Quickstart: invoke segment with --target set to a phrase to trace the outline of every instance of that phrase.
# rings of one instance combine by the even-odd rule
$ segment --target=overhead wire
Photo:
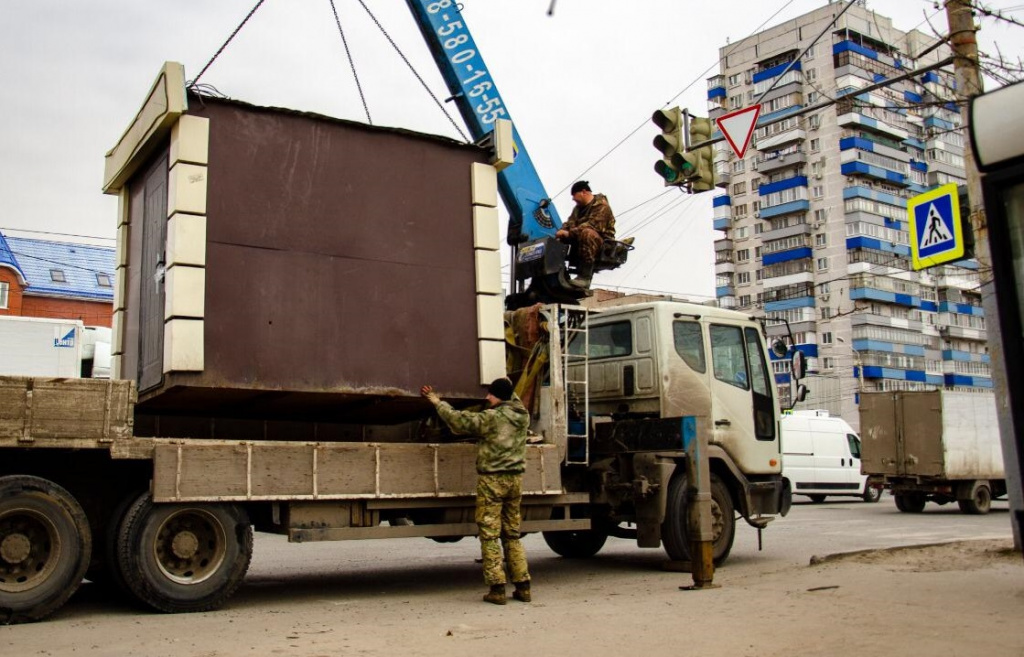
[[[356,68],[335,4],[334,0],[329,0],[331,8],[335,21],[350,67],[367,119],[368,124],[373,125],[372,119]]]

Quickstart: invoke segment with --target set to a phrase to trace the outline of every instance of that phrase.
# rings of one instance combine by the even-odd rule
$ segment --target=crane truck
[[[422,536],[446,543],[474,534],[475,446],[453,440],[433,422],[427,404],[387,390],[360,397],[344,389],[337,396],[352,410],[325,416],[308,395],[284,417],[271,415],[286,390],[256,390],[257,406],[243,418],[201,413],[184,387],[158,398],[143,377],[151,350],[140,342],[138,370],[123,370],[124,326],[115,330],[115,378],[107,380],[0,377],[0,623],[40,620],[62,607],[85,578],[113,583],[143,604],[162,612],[206,611],[222,606],[242,582],[253,552],[253,531],[282,534],[294,543]],[[523,497],[524,532],[540,532],[551,549],[564,557],[593,557],[610,536],[634,539],[639,547],[663,547],[671,559],[689,557],[687,444],[706,444],[710,479],[713,558],[719,564],[730,554],[738,516],[759,531],[789,508],[791,494],[781,474],[779,410],[762,323],[739,312],[680,302],[650,302],[591,313],[538,286],[529,294],[546,303],[516,304],[504,315],[503,363],[532,412]],[[185,98],[169,76],[161,77],[129,131],[130,157],[141,161],[140,203],[125,193],[127,210],[155,208],[166,218],[167,184],[204,183],[204,169],[192,163],[178,179],[145,136],[185,133],[187,115],[171,113],[166,98]],[[478,57],[452,3],[409,1],[428,41],[456,67]],[[119,293],[146,307],[141,291],[187,284],[169,245],[148,263],[158,275],[119,272]],[[523,197],[515,185],[503,184],[503,193],[536,205],[519,216],[522,234],[546,239],[557,222],[542,194]],[[176,319],[181,298],[171,294],[155,311],[168,341],[198,324]],[[201,367],[202,358],[172,342],[164,344],[165,366]],[[244,336],[216,331],[231,317],[207,313],[206,340],[241,341]],[[476,93],[486,105],[475,128],[500,117],[501,97]],[[133,266],[145,265],[149,234],[126,225],[123,235],[144,252]],[[204,389],[202,394],[221,394],[219,409],[238,410],[239,390]],[[191,158],[195,149],[183,139],[171,144],[177,158]],[[171,413],[153,414],[165,398],[186,400]],[[388,334],[394,327],[369,325],[362,332]],[[504,178],[526,162],[521,142],[518,157]],[[136,187],[113,172],[110,186]],[[172,213],[168,232],[182,239]],[[207,279],[207,305],[217,283]],[[272,331],[273,318],[257,330]],[[248,122],[250,140],[257,123]]]

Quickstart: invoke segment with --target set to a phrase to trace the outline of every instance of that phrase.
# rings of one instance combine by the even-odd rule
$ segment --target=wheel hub
[[[186,530],[178,533],[173,537],[171,548],[173,553],[180,559],[190,559],[195,556],[199,547],[199,543],[198,539],[194,533]]]
[[[8,564],[17,564],[22,562],[29,556],[31,549],[31,542],[28,537],[21,533],[14,533],[4,538],[0,546],[0,557]]]

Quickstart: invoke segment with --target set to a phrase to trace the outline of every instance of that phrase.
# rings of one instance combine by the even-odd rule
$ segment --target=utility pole
[[[1006,366],[998,320],[998,305],[993,278],[993,271],[981,179],[969,135],[964,128],[964,162],[970,213],[969,220],[975,237],[975,257],[978,261],[981,284],[982,305],[985,313],[987,339],[1005,464],[1015,463],[1016,447],[1015,436],[1009,406]],[[970,99],[983,92],[976,35],[977,29],[970,0],[947,0],[945,6],[957,85],[957,95],[962,118],[967,116]],[[1020,493],[1020,481],[1010,480],[1018,476],[1014,468],[1006,467],[1007,487]],[[1013,527],[1015,549],[1022,551],[1022,537],[1017,523],[1011,523]],[[1015,505],[1011,491],[1011,507],[1021,508],[1019,499]]]

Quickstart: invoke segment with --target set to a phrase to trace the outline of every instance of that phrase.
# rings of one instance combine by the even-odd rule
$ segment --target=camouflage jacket
[[[601,236],[607,239],[615,239],[615,218],[606,196],[602,194],[595,194],[592,202],[584,206],[574,206],[572,212],[562,227],[571,232],[575,229],[590,227],[597,231]]]
[[[530,418],[527,410],[516,395],[511,400],[502,402],[495,406],[479,412],[454,410],[447,402],[438,403],[437,412],[455,434],[479,436],[476,465],[478,474],[511,473],[522,473],[525,468],[526,440]]]

